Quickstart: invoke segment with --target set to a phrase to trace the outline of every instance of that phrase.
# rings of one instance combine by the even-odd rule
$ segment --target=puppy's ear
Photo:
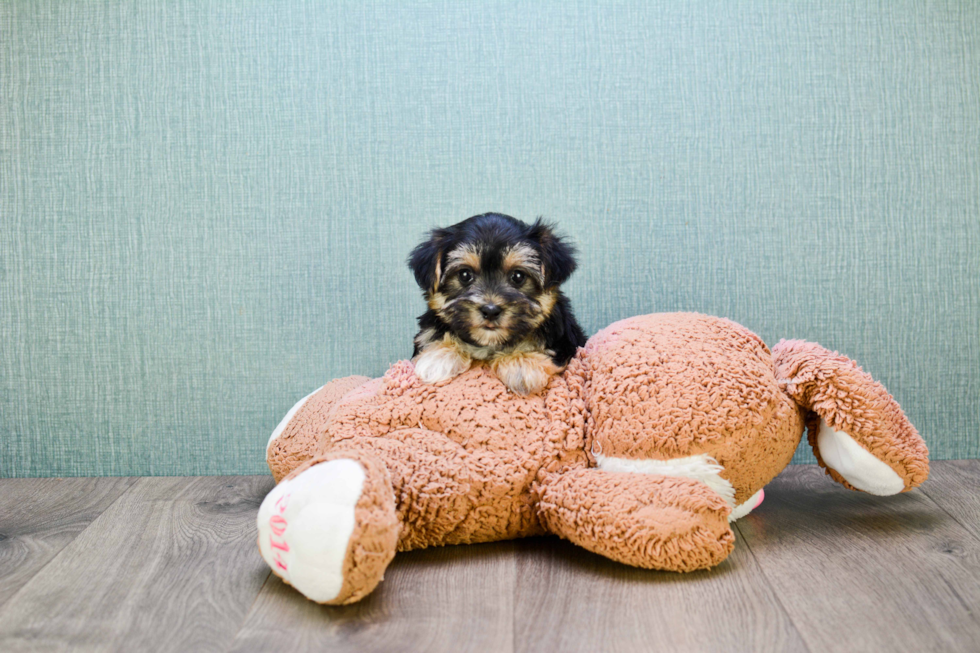
[[[528,234],[529,238],[536,242],[540,251],[544,268],[545,282],[547,286],[560,285],[570,277],[577,267],[575,256],[576,251],[574,247],[556,234],[553,226],[545,223],[539,217],[530,228]]]
[[[408,266],[412,271],[418,285],[426,292],[433,291],[438,285],[441,275],[441,259],[446,238],[449,234],[443,229],[432,230],[429,239],[415,247],[410,254],[408,260]]]

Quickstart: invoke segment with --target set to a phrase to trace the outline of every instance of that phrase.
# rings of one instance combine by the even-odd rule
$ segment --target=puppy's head
[[[458,338],[472,345],[497,348],[517,343],[541,325],[550,315],[558,297],[558,286],[570,276],[576,267],[573,248],[554,233],[553,228],[539,219],[530,226],[510,216],[489,213],[472,217],[451,227],[433,230],[428,240],[418,245],[409,256],[409,265],[430,307]]]

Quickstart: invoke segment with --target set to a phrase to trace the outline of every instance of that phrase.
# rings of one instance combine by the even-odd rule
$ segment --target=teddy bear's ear
[[[573,246],[555,233],[553,225],[547,224],[539,216],[529,230],[528,237],[537,243],[542,259],[547,287],[559,285],[568,279],[577,267],[575,256],[576,250]]]
[[[426,292],[433,291],[437,288],[441,277],[442,259],[450,232],[445,229],[436,229],[430,232],[428,239],[415,247],[410,254],[408,260],[408,266],[412,271],[418,285]]]

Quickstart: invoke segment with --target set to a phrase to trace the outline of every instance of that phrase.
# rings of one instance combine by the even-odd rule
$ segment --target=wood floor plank
[[[117,477],[113,478],[34,478],[0,479],[0,608],[25,584],[138,479]]]
[[[226,650],[268,574],[255,545],[255,515],[260,502],[273,485],[272,477],[212,477],[204,478],[141,478],[24,586],[15,598],[0,610],[0,651],[64,650],[185,651]]]
[[[588,552],[558,538],[534,538],[518,543],[518,580],[515,615],[516,651],[547,651],[806,651],[805,645],[742,541],[737,540],[735,550],[723,564],[711,570],[684,574],[643,570],[629,567]]]
[[[930,477],[923,485],[921,490],[949,514],[962,526],[980,540],[980,460],[935,461],[931,467]]]
[[[891,497],[877,497],[847,490],[831,481],[817,466],[792,466],[766,488],[766,500],[759,509],[739,522],[739,528],[760,566],[810,649],[823,651],[976,650],[980,634],[980,549],[975,538],[920,490]]]
[[[385,579],[373,593],[358,603],[348,606],[321,606],[310,601],[274,576],[270,577],[236,637],[232,651],[403,651],[460,652],[511,651],[513,643],[513,601],[516,569],[513,541],[492,544],[441,547],[398,554],[386,572]]]

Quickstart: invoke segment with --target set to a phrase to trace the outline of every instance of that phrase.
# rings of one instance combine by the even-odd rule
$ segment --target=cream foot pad
[[[260,508],[257,519],[260,552],[273,571],[310,599],[319,602],[331,601],[340,593],[343,583],[343,565],[355,523],[355,507],[361,495],[365,478],[364,470],[358,462],[347,459],[338,459],[314,465],[291,480],[284,480],[267,495]]]
[[[817,437],[817,446],[821,457],[826,465],[838,473],[855,488],[876,496],[886,496],[900,493],[906,487],[903,479],[888,465],[874,456],[845,432],[836,431],[822,419]]]

